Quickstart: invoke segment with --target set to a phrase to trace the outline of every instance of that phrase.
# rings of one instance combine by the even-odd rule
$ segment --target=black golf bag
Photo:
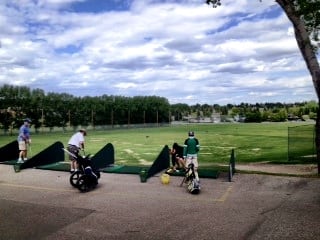
[[[89,155],[88,155],[84,157],[78,156],[77,161],[81,174],[78,179],[76,183],[77,188],[82,192],[86,192],[94,188],[95,188],[98,183],[98,179],[100,178],[100,172],[96,170],[93,169],[92,166],[91,160]]]
[[[190,164],[189,164],[185,174],[185,176],[183,180],[182,184],[185,183],[187,184],[187,191],[191,193],[192,194],[197,194],[199,193],[201,188],[200,185],[199,181],[196,179],[194,169],[194,164],[192,163]]]
[[[97,170],[92,168],[92,164],[91,160],[90,155],[85,156],[83,157],[79,155],[77,156],[64,149],[69,154],[76,159],[79,169],[71,174],[69,181],[72,186],[77,188],[82,192],[86,192],[94,188],[98,184],[98,180],[100,177],[100,172]]]

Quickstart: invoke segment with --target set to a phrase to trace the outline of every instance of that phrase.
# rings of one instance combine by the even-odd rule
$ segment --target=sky
[[[0,85],[7,84],[45,90],[45,92],[66,93],[76,96],[94,96],[111,95],[131,97],[138,96],[159,96],[168,99],[170,104],[185,103],[189,105],[200,104],[210,104],[271,103],[275,102],[288,103],[317,100],[312,80],[297,45],[294,35],[292,25],[275,1],[267,0],[224,0],[221,7],[215,8],[205,4],[205,0],[0,0]]]

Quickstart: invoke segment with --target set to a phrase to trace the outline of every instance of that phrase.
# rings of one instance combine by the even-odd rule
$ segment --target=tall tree
[[[304,59],[310,74],[312,78],[313,83],[318,99],[318,109],[316,123],[316,136],[315,138],[318,168],[318,174],[320,174],[320,69],[318,60],[316,55],[319,45],[314,45],[311,40],[317,42],[319,41],[320,21],[320,0],[275,0],[285,12],[288,18],[291,22],[293,26],[296,40],[301,53]],[[221,5],[221,0],[206,0],[206,3],[213,6],[215,8]]]

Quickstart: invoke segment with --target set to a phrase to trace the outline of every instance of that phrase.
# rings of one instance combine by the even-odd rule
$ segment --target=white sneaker
[[[17,162],[18,163],[24,163],[24,161],[23,160],[19,158]]]

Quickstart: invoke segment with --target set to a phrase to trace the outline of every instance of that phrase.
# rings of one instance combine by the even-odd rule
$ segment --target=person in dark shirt
[[[188,138],[185,140],[184,145],[183,154],[183,158],[186,159],[185,166],[188,167],[192,162],[194,165],[194,171],[196,180],[199,181],[198,168],[198,153],[200,149],[200,145],[198,140],[195,136],[193,131],[189,131],[188,134]]]
[[[178,143],[174,143],[172,147],[172,149],[170,149],[171,158],[173,169],[173,171],[179,171],[179,169],[185,170],[185,161],[183,157],[183,147],[178,145]]]

